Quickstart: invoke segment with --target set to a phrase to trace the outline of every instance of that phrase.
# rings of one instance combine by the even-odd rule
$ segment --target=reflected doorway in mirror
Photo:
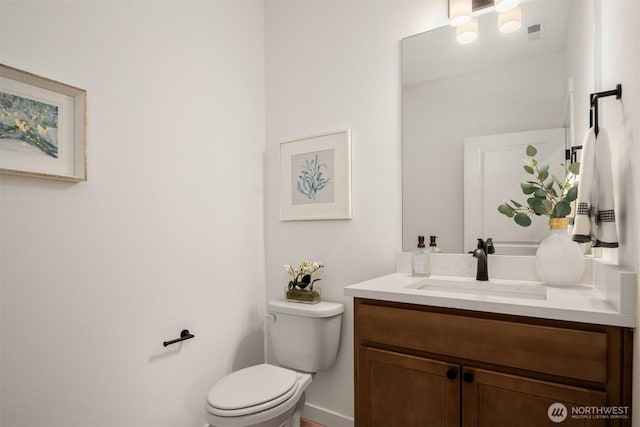
[[[523,168],[522,158],[527,146],[532,145],[539,151],[540,157],[549,162],[549,175],[564,176],[561,166],[564,162],[566,134],[566,128],[558,128],[464,138],[464,240],[465,248],[475,248],[478,237],[491,236],[497,253],[504,255],[534,255],[539,244],[548,234],[548,224],[544,221],[534,221],[530,227],[525,228],[517,226],[497,210],[498,206],[508,200],[521,198],[520,182],[526,179],[527,175]]]

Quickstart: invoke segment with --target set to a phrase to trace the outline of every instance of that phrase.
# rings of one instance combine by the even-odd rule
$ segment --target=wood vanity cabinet
[[[468,311],[354,298],[355,425],[361,427],[413,427],[448,426],[482,427],[599,426],[631,426],[631,386],[632,330],[625,328]],[[553,422],[548,415],[549,407],[556,402],[566,406],[566,418],[561,422]],[[589,416],[584,412],[615,406],[618,417]],[[627,407],[629,418],[620,417]]]

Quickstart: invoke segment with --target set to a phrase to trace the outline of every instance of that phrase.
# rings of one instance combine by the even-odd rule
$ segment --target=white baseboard
[[[353,419],[338,413],[307,403],[306,403],[303,410],[303,417],[309,420],[323,425],[329,427],[353,427],[355,423]]]

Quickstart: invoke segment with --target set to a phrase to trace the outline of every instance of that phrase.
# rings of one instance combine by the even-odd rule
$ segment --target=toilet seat
[[[253,414],[267,410],[283,403],[295,395],[298,388],[298,376],[297,372],[284,368],[267,364],[262,364],[242,369],[232,373],[223,378],[212,387],[208,395],[208,411],[212,414],[224,417],[235,417]]]

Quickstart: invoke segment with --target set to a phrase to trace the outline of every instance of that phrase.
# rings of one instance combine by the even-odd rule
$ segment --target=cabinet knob
[[[474,376],[472,372],[465,372],[463,375],[463,380],[467,383],[472,383],[474,380]]]
[[[448,370],[446,374],[447,378],[451,380],[455,380],[457,377],[457,369],[454,369],[452,368]]]

